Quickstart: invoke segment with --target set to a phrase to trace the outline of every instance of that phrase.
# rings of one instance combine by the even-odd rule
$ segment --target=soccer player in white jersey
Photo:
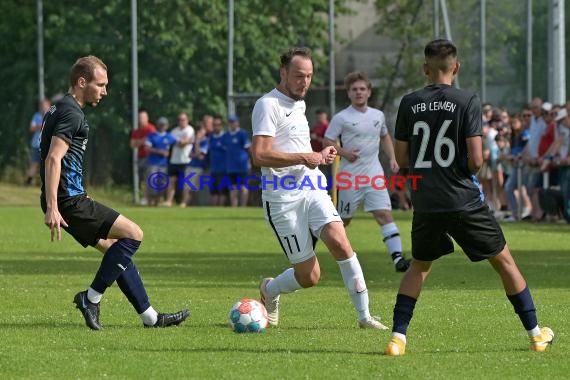
[[[348,189],[338,189],[337,209],[345,225],[348,226],[355,212],[363,200],[365,212],[370,212],[380,226],[384,242],[395,266],[396,271],[405,272],[409,266],[409,260],[402,256],[402,244],[398,228],[394,221],[391,211],[391,203],[387,188],[387,181],[381,181],[373,187],[371,182],[374,177],[385,175],[379,160],[379,149],[381,144],[383,151],[387,154],[392,172],[397,173],[399,168],[395,158],[392,140],[387,129],[383,112],[379,110],[368,106],[368,101],[371,95],[371,83],[366,75],[361,72],[352,72],[345,77],[345,85],[351,105],[338,113],[333,117],[325,134],[324,146],[334,146],[341,158],[339,173],[351,174],[352,184]],[[358,175],[369,179],[369,183],[356,185],[354,180]]]
[[[343,224],[326,190],[326,179],[317,165],[332,164],[336,155],[335,147],[326,147],[320,152],[313,152],[310,143],[310,129],[305,113],[306,107],[304,98],[309,88],[313,73],[313,66],[310,49],[304,48],[292,48],[281,56],[280,81],[277,87],[256,101],[252,116],[253,131],[252,152],[253,162],[262,169],[262,199],[266,218],[291,266],[276,277],[263,279],[260,285],[261,301],[267,309],[270,324],[278,325],[280,295],[316,285],[320,278],[320,267],[314,249],[316,242],[320,237],[339,265],[343,280],[358,315],[358,323],[361,328],[387,329],[370,315],[368,294],[362,269],[346,235]]]

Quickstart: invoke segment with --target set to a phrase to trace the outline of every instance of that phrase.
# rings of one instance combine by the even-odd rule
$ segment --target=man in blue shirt
[[[249,135],[245,131],[240,128],[239,118],[233,115],[228,118],[229,126],[229,130],[225,135],[227,170],[229,180],[232,186],[229,191],[230,195],[230,203],[232,207],[247,206],[248,200],[248,187],[243,185],[243,181],[250,171],[250,151],[251,141]]]
[[[227,155],[225,139],[225,132],[223,128],[223,120],[219,117],[215,117],[213,123],[213,131],[208,140],[208,162],[210,169],[210,173],[213,178],[213,184],[210,186],[211,202],[213,206],[225,206],[227,195],[230,185],[227,176],[227,162],[226,155]]]
[[[147,159],[147,163],[149,167],[149,172],[152,173],[162,172],[166,175],[171,146],[177,143],[177,139],[167,131],[168,127],[168,119],[164,117],[160,117],[157,122],[157,131],[148,135],[145,145],[149,147],[149,155]],[[163,187],[157,183],[154,187],[149,189],[149,206],[157,207],[162,191],[158,189]],[[151,178],[147,179],[147,185],[151,186],[148,182]],[[159,176],[153,177],[158,180]]]

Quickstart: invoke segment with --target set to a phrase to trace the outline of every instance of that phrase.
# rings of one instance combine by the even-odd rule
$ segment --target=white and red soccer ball
[[[239,333],[254,332],[264,332],[268,324],[267,312],[264,306],[259,301],[251,299],[244,298],[234,304],[230,311],[228,320],[230,328],[235,332]]]

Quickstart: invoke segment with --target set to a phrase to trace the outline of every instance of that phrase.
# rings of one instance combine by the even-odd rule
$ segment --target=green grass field
[[[494,379],[569,378],[570,291],[570,238],[568,225],[504,224],[504,230],[513,252],[531,287],[541,323],[555,330],[555,344],[544,354],[530,352],[526,334],[503,291],[498,277],[487,263],[472,264],[459,252],[441,259],[436,265],[417,306],[408,335],[407,355],[398,359],[381,355],[390,333],[357,329],[356,318],[336,264],[320,242],[317,249],[322,269],[321,283],[317,287],[282,297],[280,327],[268,329],[264,334],[235,334],[225,324],[231,304],[243,297],[257,298],[260,278],[279,274],[288,264],[264,219],[261,209],[224,209],[202,208],[178,209],[149,209],[120,206],[119,210],[142,226],[146,238],[135,259],[156,310],[174,311],[187,306],[193,314],[181,327],[168,329],[143,329],[140,319],[116,287],[109,288],[102,303],[102,332],[89,331],[72,302],[74,294],[90,285],[101,255],[92,249],[83,249],[67,234],[61,242],[51,242],[38,206],[0,206],[0,379],[23,378],[114,378],[265,379],[365,379],[388,378],[433,379]],[[363,266],[368,285],[372,312],[391,326],[391,313],[401,275],[394,271],[379,235],[379,229],[368,215],[360,214],[347,231]],[[406,250],[410,250],[410,214],[395,212]]]

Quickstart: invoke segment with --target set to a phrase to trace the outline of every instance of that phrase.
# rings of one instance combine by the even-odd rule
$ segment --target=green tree
[[[380,15],[377,32],[381,35],[389,37],[399,43],[399,49],[394,56],[385,57],[380,61],[378,74],[381,80],[382,106],[388,107],[403,94],[423,85],[424,80],[420,70],[423,59],[423,48],[426,42],[433,38],[433,0],[376,0],[376,6]],[[526,2],[515,0],[504,0],[499,2],[486,1],[486,59],[487,93],[493,91],[499,94],[495,103],[517,109],[526,101]],[[477,92],[481,91],[480,52],[480,0],[447,0],[452,37],[458,47],[462,64],[459,77],[461,86]],[[534,22],[533,39],[533,91],[535,95],[547,98],[547,2],[533,1]],[[441,16],[438,37],[446,37]]]
[[[167,116],[173,122],[177,113],[183,110],[189,112],[195,124],[204,112],[226,116],[227,60],[227,0],[138,0],[138,15],[139,107],[147,108],[153,120],[162,115]],[[131,92],[131,33],[130,2],[125,0],[108,0],[104,2],[79,2],[72,0],[44,1],[45,71],[47,97],[68,91],[68,70],[77,57],[90,54],[99,56],[108,64],[110,83],[107,96],[95,110],[86,109],[86,114],[93,129],[87,154],[87,178],[89,182],[104,184],[115,183],[128,183],[131,175],[131,153],[128,143],[132,117]],[[328,9],[328,0],[284,1],[247,0],[235,2],[235,41],[234,84],[235,92],[263,93],[276,84],[278,59],[282,50],[295,45],[306,45],[314,49],[316,68],[323,67],[326,61],[328,34],[326,13]],[[25,164],[25,147],[29,138],[26,129],[37,102],[36,33],[36,3],[31,0],[21,2],[6,0],[0,6],[0,29],[4,38],[0,51],[3,63],[0,69],[4,90],[0,95],[2,104],[8,108],[5,113],[11,125],[0,128],[0,169]],[[327,70],[317,70],[314,80],[317,85],[326,82]],[[336,13],[349,12],[344,1],[336,0]]]

